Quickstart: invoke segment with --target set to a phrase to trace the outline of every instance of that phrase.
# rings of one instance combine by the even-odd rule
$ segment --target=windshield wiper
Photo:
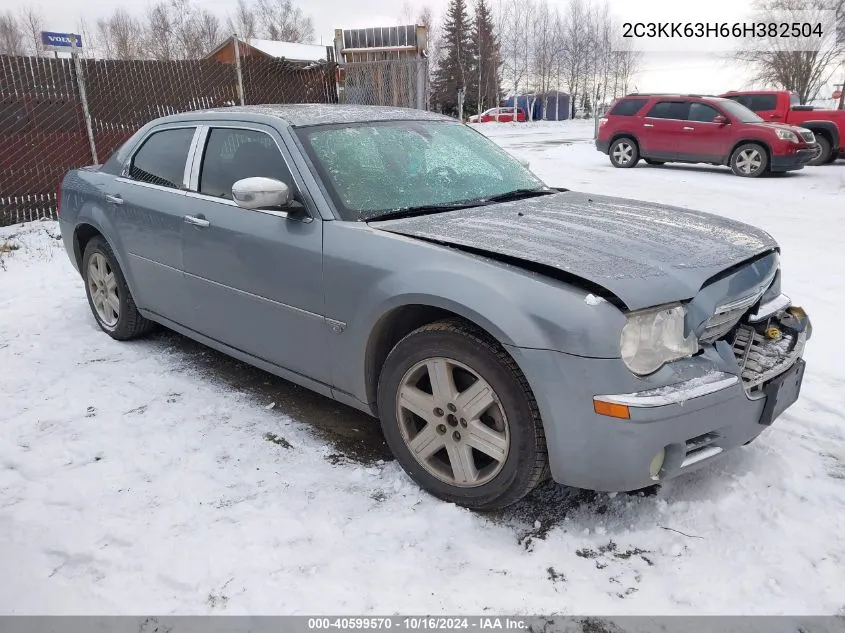
[[[375,221],[385,219],[396,219],[419,216],[481,206],[485,203],[481,201],[471,201],[473,202],[449,203],[404,207],[388,210],[366,212],[362,212],[359,217],[363,221]]]
[[[495,203],[504,202],[557,193],[555,190],[548,187],[543,186],[536,188],[523,188],[482,199],[482,202],[491,203]]]

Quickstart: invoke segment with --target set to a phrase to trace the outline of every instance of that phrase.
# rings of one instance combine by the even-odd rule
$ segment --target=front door
[[[719,111],[709,105],[694,101],[690,106],[687,123],[682,127],[684,132],[679,152],[679,158],[689,160],[701,160],[707,162],[717,162],[727,157],[732,147],[729,124],[714,123],[714,118],[721,115]]]
[[[646,157],[669,159],[677,158],[682,135],[689,104],[681,101],[658,101],[646,114],[642,121],[642,128],[639,135],[639,141],[641,154]]]
[[[258,176],[283,180],[296,193],[298,186],[281,151],[282,143],[276,131],[258,125],[226,127],[222,125],[208,129],[201,152],[202,159],[192,191],[187,194],[192,210],[183,224],[183,263],[189,295],[194,307],[192,329],[229,346],[307,377],[328,384],[327,329],[325,322],[322,283],[322,221],[301,209],[288,217],[279,209],[250,210],[239,207],[232,201],[232,185],[240,179]]]
[[[186,165],[196,126],[184,127],[169,127],[153,131],[132,155],[121,177],[114,180],[103,192],[116,229],[113,234],[121,241],[120,250],[126,255],[124,261],[137,305],[178,323],[183,323],[188,317],[191,308],[185,300],[185,281],[182,271],[182,231],[183,217],[189,210],[184,184]]]

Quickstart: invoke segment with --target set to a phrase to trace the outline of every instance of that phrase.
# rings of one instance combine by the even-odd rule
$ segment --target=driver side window
[[[280,180],[293,190],[293,180],[282,155],[274,140],[266,133],[254,130],[231,128],[212,128],[209,133],[204,151],[199,183],[199,193],[227,200],[232,200],[232,185],[239,180],[251,177],[264,177]]]

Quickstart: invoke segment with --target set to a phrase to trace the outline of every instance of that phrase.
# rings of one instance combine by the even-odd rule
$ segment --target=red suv
[[[621,168],[632,168],[643,158],[650,165],[661,165],[668,162],[705,163],[730,166],[734,174],[744,177],[757,177],[767,172],[782,172],[800,169],[817,154],[815,136],[810,130],[790,125],[768,123],[746,107],[729,99],[694,95],[655,95],[635,94],[618,99],[599,122],[596,144],[597,149],[609,155],[612,165]]]

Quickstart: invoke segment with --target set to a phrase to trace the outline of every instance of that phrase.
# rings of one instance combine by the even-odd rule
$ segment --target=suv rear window
[[[623,99],[612,108],[609,114],[613,115],[628,116],[632,116],[641,110],[646,102],[646,99]]]

